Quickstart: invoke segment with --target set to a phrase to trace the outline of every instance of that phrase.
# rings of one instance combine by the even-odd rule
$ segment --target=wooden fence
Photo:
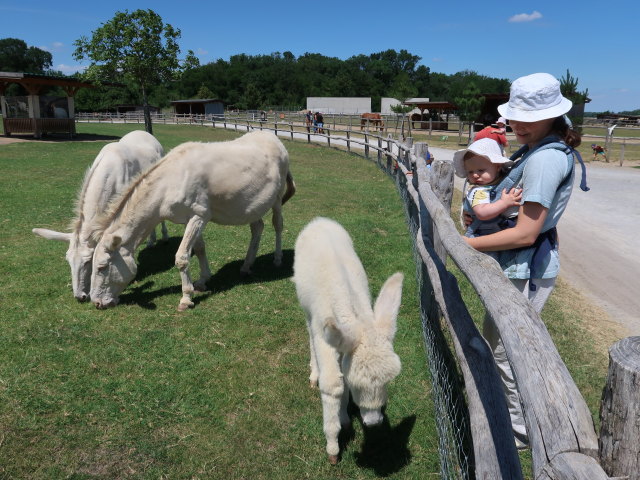
[[[613,346],[610,352],[610,371],[601,412],[603,432],[599,442],[590,412],[539,315],[522,294],[508,280],[495,260],[469,247],[458,232],[450,214],[453,189],[453,164],[446,161],[435,161],[429,169],[425,161],[427,145],[395,140],[375,133],[363,132],[354,138],[354,130],[324,128],[323,134],[297,130],[294,124],[255,122],[230,123],[226,120],[217,126],[239,130],[266,129],[295,138],[325,142],[330,146],[342,145],[349,151],[357,144],[367,158],[374,156],[379,166],[388,172],[401,176],[400,184],[411,200],[413,220],[418,227],[415,243],[428,280],[421,291],[422,310],[431,314],[430,322],[444,322],[451,336],[455,354],[464,379],[472,436],[475,474],[478,479],[519,479],[523,478],[502,386],[490,349],[473,322],[461,295],[456,279],[446,268],[446,257],[450,257],[472,285],[497,326],[518,383],[531,447],[535,480],[600,480],[616,478],[640,480],[640,444],[637,425],[640,421],[640,374],[640,337],[625,339]],[[601,464],[606,467],[611,477],[603,469]],[[630,414],[628,407],[636,408]]]
[[[353,139],[353,131],[325,129],[323,134],[303,133],[308,141],[324,139],[328,146],[342,144],[350,151],[353,143],[362,146],[365,157],[371,158],[373,150],[379,166],[404,178],[401,182],[413,204],[411,210],[418,229],[415,243],[428,277],[426,289],[421,294],[424,311],[431,312],[433,322],[444,321],[453,340],[454,351],[464,378],[467,402],[470,416],[476,479],[523,478],[501,382],[490,349],[477,329],[463,301],[455,277],[445,269],[448,254],[473,287],[498,327],[520,391],[531,448],[534,479],[582,479],[597,480],[610,478],[600,464],[601,453],[591,414],[538,313],[505,276],[495,260],[469,247],[458,232],[450,215],[453,187],[453,167],[451,162],[435,161],[429,169],[425,161],[426,144],[412,145],[366,132],[361,139]],[[633,405],[640,412],[638,396],[639,376],[626,375],[626,380],[616,380],[629,365],[640,367],[640,355],[636,343],[626,339],[617,351],[635,351],[635,355],[617,355],[610,368],[619,375],[610,375],[608,385],[610,401],[602,410],[615,411],[610,420],[603,416],[603,431],[607,435],[599,441],[609,449],[602,456],[608,471],[619,478],[638,479],[640,445],[637,435],[638,414],[626,416],[624,405]],[[266,128],[295,137],[294,128],[276,124],[272,127],[261,121],[255,127],[248,123],[246,128]],[[620,439],[627,440],[624,446],[617,444]]]
[[[453,165],[446,161],[435,161],[429,169],[424,161],[427,144],[415,145],[373,132],[325,127],[323,133],[314,133],[296,122],[241,120],[224,118],[203,120],[201,124],[243,131],[254,129],[269,129],[280,135],[342,147],[349,151],[356,147],[389,173],[398,175],[398,181],[412,203],[409,210],[418,229],[415,242],[426,278],[421,295],[423,311],[429,312],[431,322],[444,322],[451,336],[455,355],[464,379],[472,436],[475,474],[478,479],[519,479],[523,477],[500,379],[496,370],[491,351],[473,322],[460,293],[456,279],[445,267],[448,255],[472,285],[499,330],[520,390],[532,454],[534,479],[582,479],[595,480],[615,478],[640,479],[640,442],[638,438],[640,377],[640,337],[626,338],[611,348],[610,373],[601,412],[603,432],[599,442],[590,412],[537,312],[505,276],[495,260],[469,247],[458,232],[450,215],[450,208],[453,190]]]

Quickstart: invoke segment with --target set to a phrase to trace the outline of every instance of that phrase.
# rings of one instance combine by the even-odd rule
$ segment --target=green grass
[[[436,432],[418,310],[413,260],[403,210],[393,183],[369,161],[337,150],[286,141],[298,192],[285,207],[284,264],[280,270],[272,266],[274,235],[268,219],[252,279],[243,282],[238,273],[249,239],[249,227],[208,226],[204,235],[214,276],[209,283],[210,292],[195,296],[196,308],[180,314],[176,310],[180,296],[180,278],[172,262],[183,228],[170,224],[170,242],[138,253],[139,274],[123,294],[119,307],[102,312],[73,300],[64,244],[43,239],[30,233],[33,226],[64,230],[71,218],[74,200],[85,170],[106,141],[84,142],[55,141],[19,143],[1,146],[0,306],[0,479],[218,478],[222,479],[379,478],[435,478],[439,471]],[[337,219],[351,232],[376,296],[384,280],[395,271],[404,271],[406,280],[395,348],[403,362],[403,372],[390,386],[389,423],[375,431],[364,431],[356,420],[353,436],[345,436],[342,463],[332,468],[326,459],[319,392],[308,387],[308,338],[291,279],[294,239],[305,224],[319,214]],[[237,133],[193,126],[155,126],[153,131],[167,150],[186,140],[217,141],[237,137]],[[141,126],[78,124],[79,133],[117,137]]]
[[[66,245],[36,237],[30,231],[34,226],[64,229],[71,218],[75,196],[84,172],[106,141],[89,142],[29,142],[0,146],[0,199],[0,306],[0,479],[222,478],[226,479],[439,478],[436,433],[418,311],[413,259],[402,207],[391,180],[363,158],[321,146],[286,141],[298,192],[285,207],[284,266],[279,270],[272,268],[273,233],[268,220],[252,279],[243,283],[238,273],[249,239],[249,227],[207,226],[205,238],[214,277],[209,281],[210,292],[195,296],[196,308],[181,314],[175,311],[180,297],[180,280],[172,261],[183,227],[170,225],[171,241],[138,253],[139,275],[124,293],[117,308],[101,312],[72,298],[69,268],[64,258]],[[390,387],[389,424],[377,431],[364,431],[356,420],[354,435],[344,438],[345,448],[341,464],[332,468],[325,458],[319,393],[308,388],[308,341],[302,313],[290,280],[294,241],[301,228],[317,214],[335,218],[347,228],[367,270],[373,297],[390,274],[401,269],[406,277],[396,345],[404,369]],[[606,347],[615,341],[609,332],[592,328],[602,317],[577,293],[561,282],[545,308],[543,318],[560,353],[596,419],[607,366]],[[167,150],[186,140],[216,141],[237,137],[237,133],[194,126],[154,125],[154,132]],[[140,125],[78,124],[78,132],[115,139]],[[484,309],[466,279],[458,278],[466,301],[478,321]],[[521,455],[525,472],[530,471],[530,454]]]

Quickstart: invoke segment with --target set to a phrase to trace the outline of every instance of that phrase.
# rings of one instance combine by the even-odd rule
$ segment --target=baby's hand
[[[513,188],[507,192],[507,189],[503,189],[501,196],[501,199],[508,207],[513,206],[519,206],[522,198],[522,189]]]

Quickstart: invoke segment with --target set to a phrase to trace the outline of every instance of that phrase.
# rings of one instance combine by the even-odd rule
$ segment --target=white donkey
[[[288,154],[282,142],[272,133],[264,131],[254,131],[232,141],[212,143],[187,142],[176,147],[154,166],[138,177],[110,208],[106,214],[95,220],[92,228],[97,247],[94,255],[91,285],[91,300],[99,309],[117,305],[120,294],[136,275],[137,267],[133,254],[141,241],[160,221],[166,219],[186,225],[184,236],[175,257],[175,263],[180,272],[182,283],[182,297],[177,308],[181,311],[193,306],[192,297],[194,290],[202,290],[211,275],[202,237],[203,228],[210,221],[225,225],[250,224],[252,237],[241,272],[248,275],[255,259],[264,225],[262,217],[272,208],[272,221],[276,234],[274,262],[278,267],[282,260],[281,234],[283,229],[282,206],[295,192],[295,185],[289,170]],[[193,285],[188,270],[192,250],[198,258],[200,267],[200,279]]]
[[[338,437],[341,427],[350,425],[347,409],[350,392],[354,401],[359,407],[363,423],[368,426],[380,424],[383,420],[381,409],[387,402],[386,385],[400,373],[401,363],[393,348],[397,315],[401,302],[403,274],[399,272],[391,276],[384,284],[373,309],[366,274],[353,246],[350,236],[341,225],[330,219],[319,217],[310,222],[299,235],[295,245],[294,280],[300,303],[306,314],[310,343],[311,386],[319,385],[323,407],[323,424],[327,443],[326,450],[332,464],[338,463],[339,453]]]
[[[81,302],[89,299],[92,262],[94,248],[90,244],[90,231],[88,227],[93,219],[105,211],[109,202],[125,188],[132,179],[163,156],[163,148],[154,136],[144,131],[136,130],[125,135],[119,141],[105,145],[98,154],[92,165],[87,170],[76,200],[75,217],[71,222],[70,233],[40,228],[34,228],[32,232],[47,239],[69,242],[66,258],[71,268],[72,285],[74,297]],[[162,223],[162,233],[164,240],[168,238],[166,226]],[[151,231],[150,246],[155,242],[155,231]]]

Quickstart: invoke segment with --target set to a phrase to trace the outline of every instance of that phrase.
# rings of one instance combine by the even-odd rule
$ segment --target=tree
[[[0,40],[0,71],[9,72],[44,73],[52,66],[52,57],[51,53],[35,47],[28,47],[26,43],[22,40],[14,38],[5,38]]]
[[[588,96],[588,89],[582,92],[577,91],[578,79],[573,77],[567,68],[566,76],[560,79],[560,88],[562,95],[569,99],[575,104],[583,104],[587,102]]]
[[[115,16],[92,33],[91,39],[82,37],[74,42],[76,49],[73,55],[76,60],[90,59],[91,63],[86,71],[86,77],[98,83],[105,81],[120,82],[131,80],[139,86],[142,94],[146,131],[153,133],[148,101],[149,88],[156,83],[168,82],[176,77],[183,69],[194,67],[199,64],[190,50],[182,66],[178,58],[180,51],[177,41],[182,33],[169,24],[164,24],[160,16],[150,9],[144,10],[139,9],[133,12],[116,12]]]
[[[211,99],[215,98],[215,94],[203,83],[199,89],[196,95],[196,98],[201,99]]]
[[[454,103],[457,105],[462,127],[462,122],[470,122],[469,136],[469,140],[471,139],[473,123],[480,113],[484,102],[484,97],[480,95],[480,91],[473,82],[470,82],[463,91],[461,96],[454,99]]]

